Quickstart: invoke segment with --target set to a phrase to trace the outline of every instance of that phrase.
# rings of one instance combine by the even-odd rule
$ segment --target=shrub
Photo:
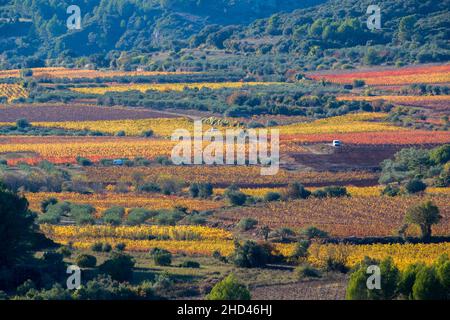
[[[290,183],[287,188],[286,191],[286,197],[289,199],[304,199],[308,198],[311,194],[310,190],[305,189],[303,185],[299,183],[295,182],[296,183]]]
[[[168,251],[163,249],[157,248],[153,248],[150,253],[152,256],[154,260],[155,265],[163,266],[167,266],[171,265],[172,261],[172,254]]]
[[[31,126],[31,125],[27,119],[21,118],[23,119],[18,119],[16,122],[16,126],[21,129],[27,128]]]
[[[209,198],[212,194],[213,196],[213,188],[211,184],[209,183],[203,183],[199,184],[199,191],[198,195],[199,197],[204,199]]]
[[[309,240],[315,238],[326,238],[328,237],[328,233],[317,228],[313,226],[311,226],[307,228],[303,230],[302,230],[301,234]]]
[[[249,291],[243,284],[239,283],[234,275],[231,274],[215,285],[207,296],[207,300],[250,300],[251,296]]]
[[[306,240],[300,240],[296,245],[294,251],[291,256],[290,258],[294,260],[300,260],[304,259],[308,257],[308,251],[310,244],[310,242]]]
[[[102,246],[102,251],[105,252],[110,252],[112,250],[112,246],[108,243],[104,243]]]
[[[119,244],[118,242],[115,246],[115,249],[118,251],[124,251],[126,247],[126,244],[121,242]]]
[[[103,247],[103,244],[100,242],[96,242],[91,245],[91,250],[95,252],[101,252]]]
[[[185,261],[182,263],[180,265],[181,268],[200,268],[200,264],[199,263],[195,261],[192,261],[188,260],[190,261]]]
[[[197,198],[199,195],[199,187],[198,183],[194,183],[190,185],[189,190],[190,195],[194,198]]]
[[[148,210],[141,208],[135,208],[130,210],[127,216],[126,220],[126,224],[129,225],[138,225],[143,224],[146,220],[150,218],[151,214],[152,213]]]
[[[111,276],[112,279],[119,281],[127,281],[131,280],[135,263],[134,259],[130,256],[126,254],[114,252],[111,259],[107,260],[99,267],[99,271],[106,274]]]
[[[307,265],[302,265],[297,267],[295,270],[296,276],[297,274],[298,279],[311,278],[317,278],[321,277],[321,275],[319,271],[311,266],[306,264]]]
[[[232,191],[226,193],[226,196],[231,205],[237,206],[241,206],[246,203],[247,197],[244,193],[243,193],[240,191]]]
[[[424,191],[425,190],[427,186],[425,183],[418,179],[412,179],[406,183],[405,188],[407,192],[407,193],[412,194]]]
[[[80,254],[76,259],[76,265],[81,268],[94,268],[96,265],[97,261],[95,256],[86,254]]]
[[[243,231],[247,231],[253,228],[257,225],[258,221],[252,218],[244,218],[239,221],[238,225],[237,225],[239,229]]]
[[[125,131],[121,130],[117,132],[116,133],[115,135],[119,137],[121,137],[126,136],[126,135]]]
[[[393,197],[399,195],[400,192],[400,188],[396,186],[390,185],[388,185],[383,189],[382,194],[385,195]]]
[[[56,198],[52,197],[45,199],[41,202],[40,206],[43,213],[47,212],[47,208],[49,205],[53,205],[57,203],[59,201]]]
[[[181,211],[175,209],[171,211],[162,211],[158,214],[155,217],[156,223],[159,225],[176,225],[177,222],[184,218],[185,214]]]
[[[365,85],[365,81],[363,80],[362,80],[357,79],[353,80],[353,86],[356,88],[364,87]]]
[[[92,161],[86,158],[78,156],[76,159],[77,163],[82,166],[91,166],[93,164]]]
[[[327,193],[324,191],[320,189],[318,189],[312,192],[312,196],[316,198],[323,198],[327,197]]]
[[[337,186],[328,186],[323,189],[325,193],[326,193],[328,197],[338,197],[349,196],[345,187]]]
[[[154,134],[153,130],[146,130],[148,131],[144,131],[142,134],[143,137],[152,137]]]
[[[265,201],[269,202],[276,201],[280,200],[281,196],[279,193],[275,192],[267,192],[264,198],[265,200]]]
[[[159,185],[153,182],[149,182],[151,183],[146,183],[140,186],[138,189],[140,192],[155,193],[161,192],[161,189]]]
[[[103,216],[103,222],[107,224],[116,226],[121,224],[123,216],[125,215],[125,208],[117,206],[114,206],[104,211]]]
[[[236,241],[235,246],[235,250],[233,258],[234,264],[239,267],[248,268],[253,268],[262,267],[266,265],[270,261],[271,257],[271,248],[265,245],[261,245],[253,241],[245,241],[243,245]]]

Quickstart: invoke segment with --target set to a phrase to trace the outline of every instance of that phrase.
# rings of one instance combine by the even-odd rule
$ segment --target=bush
[[[393,197],[398,196],[400,192],[400,188],[396,186],[390,185],[388,185],[383,189],[382,194],[385,195]]]
[[[291,256],[290,258],[297,261],[300,260],[302,260],[308,257],[308,250],[310,245],[310,241],[304,240],[300,240],[296,245],[294,251]]]
[[[151,182],[150,183],[146,183],[139,187],[138,189],[140,192],[155,193],[161,192],[161,189],[158,184]]]
[[[131,280],[135,263],[134,259],[130,256],[126,254],[120,253],[113,253],[112,257],[101,265],[100,264],[99,271],[111,276],[112,279],[123,282],[123,281],[127,281]]]
[[[327,197],[327,193],[324,191],[320,189],[318,189],[312,192],[312,196],[316,198],[323,198]]]
[[[126,224],[129,225],[138,225],[143,224],[146,220],[150,218],[151,214],[152,213],[148,210],[141,208],[135,208],[130,210],[127,216],[126,220]]]
[[[116,133],[115,135],[119,137],[121,137],[126,136],[126,135],[125,131],[121,130],[117,132]]]
[[[21,118],[23,119],[18,119],[16,122],[16,126],[21,129],[27,128],[31,126],[31,125],[27,119]]]
[[[146,130],[148,131],[144,131],[142,134],[143,137],[152,137],[154,134],[153,130]]]
[[[235,251],[233,257],[233,261],[236,266],[246,268],[253,268],[262,267],[266,265],[271,259],[271,248],[267,245],[261,245],[253,241],[245,241],[243,245],[240,245],[237,241],[235,244]]]
[[[163,249],[157,248],[153,248],[150,253],[152,256],[154,260],[155,265],[162,266],[167,266],[171,265],[172,261],[172,254],[168,251]]]
[[[406,183],[405,188],[408,194],[412,194],[424,191],[427,187],[427,186],[425,183],[418,179],[412,179]]]
[[[124,243],[118,243],[115,245],[115,249],[118,251],[124,251],[126,247],[126,244]]]
[[[279,193],[275,192],[267,192],[264,198],[265,200],[265,201],[269,202],[276,201],[280,200],[281,196]]]
[[[59,201],[56,198],[52,197],[45,199],[41,202],[40,206],[43,213],[47,212],[47,208],[49,205],[53,205],[57,203]]]
[[[107,224],[116,226],[121,224],[123,216],[125,215],[125,208],[117,206],[114,206],[104,211],[103,216],[103,222]]]
[[[103,244],[100,242],[96,242],[91,245],[91,250],[95,252],[102,252]]]
[[[82,166],[91,166],[93,164],[91,160],[87,159],[88,158],[80,157],[78,156],[76,159],[77,163]]]
[[[244,193],[243,193],[240,191],[232,191],[226,193],[226,196],[231,205],[237,206],[241,206],[246,203],[247,197]]]
[[[313,226],[311,226],[307,228],[303,230],[302,230],[301,234],[309,240],[316,238],[326,238],[328,237],[328,233],[317,228]]]
[[[182,263],[180,265],[181,268],[200,268],[200,264],[199,263],[195,261],[192,261],[188,260],[190,261],[185,261]]]
[[[238,225],[237,225],[239,229],[243,231],[247,231],[255,227],[258,223],[258,221],[252,218],[244,218],[239,221]]]
[[[209,183],[202,183],[200,184],[199,185],[199,191],[198,195],[199,197],[204,199],[208,198],[213,195],[213,188],[211,184]]]
[[[326,187],[323,189],[325,193],[326,193],[328,197],[338,197],[349,196],[345,187],[337,186],[328,186],[330,187]]]
[[[199,187],[198,183],[194,183],[190,185],[189,190],[190,195],[194,198],[197,198],[199,194]]]
[[[309,265],[300,265],[302,266],[298,266],[295,270],[296,276],[297,274],[298,279],[311,278],[320,278],[321,276],[320,272],[316,269]]]
[[[290,183],[287,188],[286,191],[286,197],[289,199],[304,199],[308,198],[311,194],[310,190],[305,189],[303,185],[299,183],[295,182],[296,183]]]
[[[95,256],[86,254],[80,254],[76,259],[76,265],[81,268],[93,268],[96,266],[97,260]]]
[[[102,246],[102,251],[105,252],[110,252],[112,250],[112,246],[108,243],[104,243]]]
[[[250,300],[251,296],[249,291],[244,285],[239,283],[234,275],[230,274],[230,275],[215,285],[207,296],[207,300]]]

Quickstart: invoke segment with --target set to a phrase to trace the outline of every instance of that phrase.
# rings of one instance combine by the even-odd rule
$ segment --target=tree
[[[38,244],[39,237],[42,237],[35,222],[36,215],[31,212],[28,208],[28,201],[24,198],[10,191],[4,190],[0,184],[0,266],[12,267],[28,258],[33,250]]]
[[[423,267],[417,274],[412,290],[414,300],[439,300],[444,298],[444,289],[439,281],[436,271],[434,267]]]
[[[111,259],[107,260],[99,267],[99,271],[108,275],[110,275],[112,279],[119,281],[128,281],[132,278],[133,270],[135,263],[134,259],[129,255],[118,252],[113,252]]]
[[[439,164],[444,164],[450,161],[450,144],[446,144],[446,145],[441,146],[430,151],[430,158],[434,163]]]
[[[245,268],[253,268],[262,267],[266,265],[270,261],[271,257],[271,248],[266,245],[261,245],[253,241],[247,240],[249,241],[245,241],[243,245],[236,241],[235,246],[235,252],[233,257],[234,263],[237,266]]]
[[[416,20],[415,16],[406,16],[401,19],[399,24],[398,35],[399,39],[403,42],[404,41],[410,40],[413,33],[413,29],[416,22]]]
[[[405,222],[408,223],[416,224],[420,227],[421,231],[421,235],[423,239],[430,239],[432,232],[432,225],[438,223],[442,217],[441,217],[439,213],[439,208],[431,201],[429,200],[422,203],[412,207],[408,209],[405,218]]]
[[[251,296],[249,291],[246,286],[238,282],[237,278],[232,274],[231,274],[215,285],[210,292],[207,297],[208,300],[250,300]]]
[[[367,258],[357,266],[351,276],[347,287],[346,298],[349,300],[389,300],[394,299],[397,295],[397,288],[400,277],[400,273],[398,269],[394,264],[392,258],[389,257],[380,262]],[[371,274],[367,273],[368,267],[373,265],[379,267],[380,271],[380,288],[368,289],[367,282]]]

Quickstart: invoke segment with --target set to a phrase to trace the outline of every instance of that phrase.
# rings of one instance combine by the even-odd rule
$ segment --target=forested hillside
[[[87,65],[95,67],[131,70],[142,68],[149,70],[188,70],[192,71],[234,69],[261,75],[280,75],[291,69],[317,70],[322,69],[345,69],[363,65],[427,63],[448,61],[450,56],[448,27],[450,0],[438,1],[407,0],[403,1],[385,0],[377,2],[381,9],[381,30],[369,30],[366,24],[368,16],[367,7],[373,3],[368,0],[313,0],[297,1],[219,0],[215,1],[197,0],[102,0],[54,1],[32,0],[2,0],[0,4],[0,68],[35,67],[47,64],[81,67]],[[71,4],[77,4],[81,8],[82,30],[68,30],[66,23],[68,16],[66,9]]]
[[[25,63],[29,67],[41,65],[44,59],[58,57],[62,59],[97,54],[110,54],[107,58],[117,58],[118,51],[129,51],[150,52],[162,49],[178,49],[188,46],[189,38],[209,25],[218,30],[221,26],[233,24],[242,25],[250,23],[257,18],[267,17],[274,13],[291,10],[322,2],[321,0],[289,1],[274,0],[261,2],[256,0],[221,0],[217,1],[177,0],[96,0],[58,1],[28,0],[22,1],[12,0],[10,1],[0,1],[0,50],[3,54],[2,59],[14,64],[17,56],[35,56],[27,59]],[[82,30],[67,30],[66,21],[69,16],[66,12],[67,7],[72,4],[80,6],[82,18]],[[97,58],[95,62],[101,66],[110,66],[105,60]]]

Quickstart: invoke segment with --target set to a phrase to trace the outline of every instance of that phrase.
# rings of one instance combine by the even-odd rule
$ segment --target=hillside
[[[297,1],[291,0],[287,1],[275,0],[261,2],[256,0],[241,0],[237,1],[225,0],[214,1],[174,0],[135,0],[55,1],[31,0],[19,1],[0,1],[0,50],[3,54],[3,66],[8,67],[5,60],[14,65],[19,61],[18,56],[26,56],[25,65],[29,67],[41,66],[46,58],[57,58],[61,59],[107,53],[108,59],[97,59],[96,64],[105,67],[110,67],[106,60],[118,57],[120,51],[150,52],[162,49],[174,49],[188,47],[188,38],[207,27],[219,28],[229,25],[244,25],[252,22],[258,18],[268,17],[272,14],[324,2],[320,0]],[[72,4],[80,6],[82,18],[82,29],[69,31],[66,26],[66,21],[69,16],[66,12],[67,7]]]

